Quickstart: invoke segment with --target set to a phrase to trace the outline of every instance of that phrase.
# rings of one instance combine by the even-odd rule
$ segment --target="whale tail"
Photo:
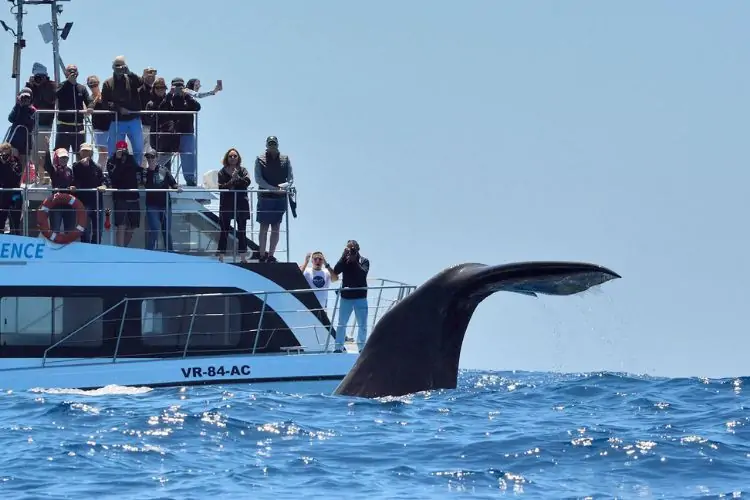
[[[366,397],[396,396],[428,390],[456,388],[457,383],[459,359],[465,333],[475,309],[485,298],[499,291],[512,292],[535,297],[539,294],[565,296],[577,294],[622,276],[609,269],[589,263],[543,261],[515,263],[493,266],[471,263],[454,266],[439,273],[419,287],[382,317],[375,326],[355,364],[333,394]]]

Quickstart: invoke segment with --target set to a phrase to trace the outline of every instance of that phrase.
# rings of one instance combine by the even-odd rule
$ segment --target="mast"
[[[15,96],[19,94],[21,86],[21,51],[25,46],[25,41],[23,38],[23,30],[24,0],[16,0],[16,6],[17,10],[16,15],[17,24],[16,35],[16,41],[14,47],[12,77],[15,78]]]
[[[60,54],[60,48],[59,43],[61,37],[64,41],[69,34],[74,23],[70,22],[66,23],[63,29],[59,28],[58,16],[64,11],[60,3],[63,2],[68,2],[72,0],[15,0],[18,2],[22,2],[28,5],[49,5],[51,14],[51,22],[39,26],[43,39],[44,43],[48,43],[52,42],[54,78],[56,82],[60,83],[61,79],[61,69],[64,74],[64,66]]]

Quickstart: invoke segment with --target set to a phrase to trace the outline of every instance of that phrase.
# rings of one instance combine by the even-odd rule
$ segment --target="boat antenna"
[[[5,22],[0,20],[0,24],[5,31],[11,33],[15,38],[13,53],[11,74],[11,78],[15,79],[15,95],[17,96],[20,91],[21,77],[21,51],[25,46],[25,41],[23,38],[23,16],[27,13],[23,11],[24,4],[24,0],[9,0],[12,4],[10,11],[16,18],[17,24],[16,31],[9,27]]]
[[[58,17],[63,11],[62,5],[58,5],[62,2],[68,2],[72,0],[14,0],[21,1],[28,5],[50,5],[51,11],[51,22],[39,25],[39,29],[42,35],[44,43],[52,43],[53,55],[53,65],[55,81],[60,83],[60,70],[64,73],[65,67],[60,55],[59,44],[59,39],[66,40],[73,26],[72,22],[67,22],[62,29],[59,28]]]

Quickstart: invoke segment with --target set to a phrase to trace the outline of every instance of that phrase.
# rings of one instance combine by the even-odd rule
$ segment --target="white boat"
[[[330,291],[329,310],[322,309],[295,261],[289,262],[288,212],[278,262],[237,263],[235,233],[229,235],[227,262],[221,263],[214,257],[218,240],[218,193],[210,181],[214,173],[208,172],[204,185],[172,194],[174,252],[145,249],[145,201],[141,195],[141,224],[128,247],[114,246],[114,228],[104,230],[101,245],[75,242],[59,246],[38,233],[35,216],[41,202],[52,194],[50,186],[23,184],[23,229],[21,235],[6,234],[0,227],[0,388],[11,391],[38,388],[94,389],[110,385],[154,387],[242,383],[263,389],[329,392],[345,377],[357,358],[357,347],[347,343],[347,353],[333,353],[338,295]],[[381,315],[416,287],[397,282],[373,279],[368,293],[370,306],[368,324],[370,330]],[[103,209],[112,209],[112,190],[105,192]],[[247,238],[253,240],[255,229],[251,218]]]

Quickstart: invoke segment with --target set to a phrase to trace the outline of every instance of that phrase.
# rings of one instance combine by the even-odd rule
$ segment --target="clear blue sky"
[[[296,259],[315,248],[337,257],[348,237],[358,239],[372,264],[372,275],[419,283],[448,265],[470,261],[490,264],[533,259],[583,260],[609,266],[625,277],[584,298],[541,299],[497,294],[480,305],[469,328],[461,363],[464,368],[571,370],[611,369],[659,375],[747,375],[748,327],[746,283],[750,280],[746,215],[750,180],[747,170],[747,118],[750,114],[747,28],[750,2],[606,2],[590,1],[352,2],[343,0],[264,2],[239,0],[208,3],[73,0],[60,19],[77,23],[61,48],[63,62],[77,64],[82,75],[110,76],[112,58],[123,53],[134,72],[153,65],[165,79],[199,77],[207,90],[221,77],[226,91],[203,101],[199,129],[199,172],[217,168],[222,154],[233,145],[249,160],[262,149],[266,135],[278,135],[281,149],[292,157],[299,193],[299,218],[292,220],[291,247]],[[28,7],[23,73],[27,77],[35,60],[52,69],[51,45],[43,45],[37,26],[50,18],[46,7]],[[0,52],[0,91],[11,109],[14,87],[10,77],[12,37],[1,33],[5,41]],[[5,1],[0,17],[14,27]]]

